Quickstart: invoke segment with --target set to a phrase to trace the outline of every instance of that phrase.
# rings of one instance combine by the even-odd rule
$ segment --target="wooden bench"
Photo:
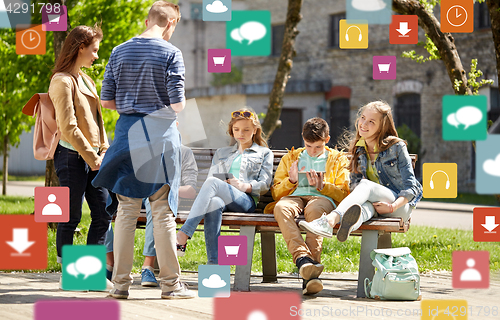
[[[243,213],[223,212],[222,226],[228,226],[232,229],[239,229],[239,234],[247,236],[248,246],[248,264],[244,266],[236,266],[234,285],[233,290],[242,291],[249,291],[254,242],[256,233],[261,233],[261,242],[263,282],[268,283],[277,282],[277,265],[276,256],[275,233],[280,233],[279,226],[273,215],[262,213],[265,206],[270,202],[274,201],[270,191],[261,197],[255,213]],[[405,223],[401,218],[374,218],[362,224],[360,228],[352,233],[352,235],[362,235],[357,292],[357,297],[364,297],[364,278],[372,279],[374,274],[374,268],[371,263],[370,253],[373,249],[382,248],[388,248],[392,247],[391,232],[403,233],[409,230],[410,221]],[[197,187],[200,188],[206,179],[216,149],[192,148],[198,167],[198,174]],[[176,220],[177,224],[183,224],[186,220],[193,200],[182,199],[179,205],[179,210]],[[281,159],[288,152],[285,150],[273,150],[274,156],[273,172],[275,172]],[[144,226],[146,222],[144,209],[138,221],[138,226]],[[418,156],[411,154],[413,168]],[[301,214],[296,220],[297,223],[305,218]],[[338,231],[339,225],[337,224],[334,229],[334,235]]]

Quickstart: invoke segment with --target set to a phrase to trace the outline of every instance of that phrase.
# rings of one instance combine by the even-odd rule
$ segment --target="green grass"
[[[410,230],[403,234],[393,234],[393,247],[409,247],[419,266],[420,271],[442,270],[451,271],[451,260],[452,252],[456,250],[484,250],[490,252],[490,271],[500,271],[500,252],[498,243],[473,242],[472,231],[459,230],[418,226],[411,226]],[[322,259],[326,272],[358,272],[360,245],[361,237],[350,237],[346,242],[340,243],[335,239],[324,239]],[[188,270],[197,271],[198,265],[207,263],[203,232],[196,232],[188,244],[186,255],[179,259],[182,270]],[[33,212],[33,198],[6,196],[1,196],[0,201],[0,214],[28,214]],[[276,234],[276,247],[279,273],[298,272],[281,234]],[[56,254],[55,241],[56,231],[48,228],[48,268],[44,272],[61,271],[60,265],[56,261]],[[134,254],[134,262],[133,273],[139,273],[144,260],[142,255],[145,231],[139,228],[136,232]],[[90,211],[86,203],[84,203],[82,220],[79,226],[81,232],[74,234],[74,244],[85,245],[90,221]],[[260,234],[256,234],[252,268],[253,273],[262,273],[261,256],[261,245]],[[226,228],[223,228],[222,234],[235,235]],[[230,270],[235,270],[233,265]]]
[[[426,198],[423,200],[427,201],[440,202],[453,203],[470,204],[481,205],[496,206],[500,206],[500,200],[494,195],[484,195],[465,193],[459,193],[457,198]]]
[[[16,176],[8,174],[8,181],[45,181],[45,176]],[[0,170],[0,180],[3,180],[3,175]]]

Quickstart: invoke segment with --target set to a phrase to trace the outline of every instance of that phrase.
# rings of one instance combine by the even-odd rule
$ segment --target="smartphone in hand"
[[[213,176],[219,179],[224,181],[230,179],[232,179],[234,177],[232,173],[214,173]]]

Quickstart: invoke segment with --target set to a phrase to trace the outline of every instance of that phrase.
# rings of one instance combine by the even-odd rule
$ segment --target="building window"
[[[476,2],[474,5],[474,30],[484,29],[487,28],[491,28],[491,24],[490,17],[487,4],[486,2],[480,3]]]
[[[285,26],[284,24],[280,24],[282,25],[278,25],[272,26],[272,56],[280,56],[282,51],[282,47],[284,38]]]
[[[191,20],[202,20],[203,4],[201,3],[191,3]]]
[[[350,128],[350,103],[349,99],[345,98],[330,100],[329,120],[331,141],[329,145],[336,146],[339,142],[339,138],[341,138],[345,130]]]
[[[396,101],[394,111],[395,123],[399,136],[408,141],[408,152],[419,154],[421,149],[421,101],[420,94],[416,93],[405,93],[396,97]],[[414,172],[417,179],[421,179],[421,173],[422,163],[421,163],[415,167]],[[413,136],[404,126],[405,124],[414,134]]]
[[[340,13],[342,14],[338,14],[330,15],[329,39],[329,47],[332,48],[339,48],[339,24],[340,20],[346,19],[346,14],[344,13]]]
[[[490,87],[489,93],[490,97],[489,97],[490,102],[488,112],[488,120],[490,120],[494,122],[499,118],[500,114],[500,93],[498,88],[494,87]]]

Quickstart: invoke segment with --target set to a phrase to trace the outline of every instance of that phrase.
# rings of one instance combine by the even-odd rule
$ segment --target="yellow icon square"
[[[422,311],[421,320],[468,320],[468,305],[466,300],[421,300],[421,309]]]
[[[423,163],[423,198],[457,198],[457,163]]]
[[[364,49],[368,48],[368,25],[366,21],[346,20],[344,19],[339,21],[339,47],[342,49]]]

